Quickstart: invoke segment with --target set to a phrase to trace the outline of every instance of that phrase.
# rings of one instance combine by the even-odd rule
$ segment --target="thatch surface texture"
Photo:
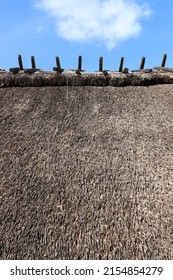
[[[0,246],[1,259],[120,259],[173,259],[173,85],[159,85],[146,87],[74,87],[0,88],[0,209],[1,213]]]

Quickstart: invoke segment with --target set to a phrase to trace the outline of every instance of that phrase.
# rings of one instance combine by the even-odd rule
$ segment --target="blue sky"
[[[83,59],[83,69],[90,71],[94,71],[98,70],[98,63],[100,55],[104,57],[104,69],[115,70],[119,68],[120,57],[123,55],[125,59],[124,66],[131,70],[138,69],[142,55],[146,57],[146,62],[145,67],[148,68],[161,64],[162,58],[165,52],[168,56],[166,66],[173,67],[173,18],[172,14],[173,8],[173,0],[86,0],[14,0],[0,0],[0,41],[1,45],[0,58],[0,69],[7,69],[18,66],[18,62],[17,58],[18,54],[22,55],[24,67],[27,68],[31,67],[30,59],[31,55],[35,56],[37,68],[47,70],[51,70],[55,65],[55,57],[59,55],[62,68],[67,70],[77,68],[77,61],[78,55],[82,55]]]

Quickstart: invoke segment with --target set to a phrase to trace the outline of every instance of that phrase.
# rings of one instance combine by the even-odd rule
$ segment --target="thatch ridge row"
[[[161,84],[173,84],[173,73],[169,72],[156,71],[152,71],[147,73],[143,72],[133,72],[129,73],[109,72],[105,71],[101,72],[81,72],[77,73],[74,71],[65,71],[62,73],[47,71],[39,71],[32,73],[24,73],[24,71],[20,71],[19,73],[15,74],[11,72],[1,71],[0,74],[0,87],[31,87],[54,86],[111,86],[115,87],[124,86],[145,86]]]

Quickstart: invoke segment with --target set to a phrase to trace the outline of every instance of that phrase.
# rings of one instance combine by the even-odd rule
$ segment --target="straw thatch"
[[[0,251],[2,259],[173,259],[173,85],[159,85],[146,87],[84,87],[0,88],[0,132],[0,147],[1,153],[0,184],[1,217],[2,221],[0,235]]]
[[[73,71],[65,71],[62,73],[50,71],[37,71],[33,73],[34,69],[26,69],[22,71],[19,71],[19,68],[12,68],[14,72],[10,72],[4,71],[0,72],[0,87],[29,87],[52,86],[116,86],[114,87],[123,86],[144,86],[160,84],[173,84],[173,74],[169,68],[163,68],[158,71],[152,71],[152,69],[138,71],[134,72],[128,73],[128,69],[124,68],[125,72],[126,73],[113,71],[109,72],[105,71],[101,72],[80,72],[79,70]],[[163,69],[167,69],[166,73]],[[18,72],[15,74],[16,70]]]

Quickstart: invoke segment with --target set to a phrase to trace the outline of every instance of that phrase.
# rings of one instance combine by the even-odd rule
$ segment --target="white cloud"
[[[109,49],[116,47],[119,43],[128,39],[128,38],[135,37],[141,32],[142,26],[140,22],[142,18],[148,17],[151,12],[148,6],[138,4],[136,0],[36,0],[36,7],[45,11],[55,18],[56,22],[56,29],[58,34],[66,40],[80,42],[99,42],[105,45]]]

